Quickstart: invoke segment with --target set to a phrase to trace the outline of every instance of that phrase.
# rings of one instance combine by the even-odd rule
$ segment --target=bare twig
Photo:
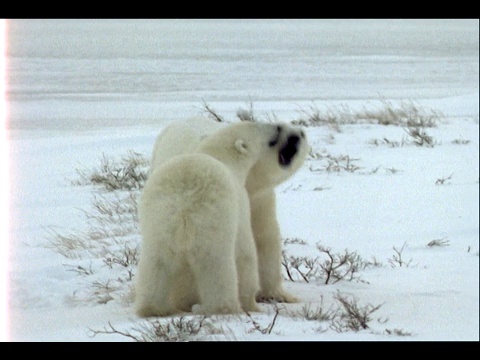
[[[435,239],[431,241],[426,245],[429,247],[441,247],[448,246],[450,245],[450,241],[445,237],[440,239]]]
[[[356,299],[350,299],[338,293],[335,298],[340,304],[343,310],[332,324],[334,330],[341,332],[347,329],[349,330],[358,331],[369,328],[368,324],[371,320],[371,315],[379,309],[382,305],[374,306],[368,303],[366,306],[360,307]]]
[[[452,179],[453,175],[453,173],[447,177],[440,178],[436,180],[435,185],[443,185],[448,183],[448,181]]]
[[[225,122],[223,118],[204,101],[203,102],[203,106],[205,110],[215,121],[220,122]]]
[[[250,320],[253,326],[253,327],[249,332],[257,331],[261,333],[262,334],[271,334],[272,331],[275,324],[280,311],[280,310],[277,304],[274,304],[274,308],[275,312],[273,317],[269,324],[265,327],[264,327],[259,323],[251,316],[249,312],[246,312],[246,314]]]
[[[394,253],[394,254],[391,259],[388,259],[389,264],[390,262],[391,267],[409,267],[412,261],[412,259],[405,261],[403,257],[403,252],[407,245],[406,241],[399,250],[395,247],[393,247]]]

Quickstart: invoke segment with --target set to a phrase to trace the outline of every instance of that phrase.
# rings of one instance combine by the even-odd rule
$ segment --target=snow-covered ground
[[[233,120],[238,109],[253,106],[254,114],[263,119],[299,120],[315,112],[347,118],[403,107],[421,109],[423,115],[434,117],[438,126],[423,129],[433,141],[433,146],[415,146],[403,126],[384,126],[358,121],[340,126],[340,131],[329,126],[306,128],[313,153],[296,176],[278,188],[278,213],[285,243],[286,259],[301,256],[323,263],[327,257],[316,248],[318,243],[335,253],[356,253],[366,264],[353,277],[325,284],[325,277],[307,277],[308,283],[293,269],[293,281],[285,279],[287,289],[301,300],[299,304],[262,304],[263,313],[205,319],[198,339],[232,340],[479,340],[479,20],[295,20],[250,21],[218,20],[107,21],[15,20],[7,22],[7,93],[9,117],[6,127],[10,160],[9,237],[10,246],[9,297],[10,340],[18,341],[130,341],[128,336],[94,333],[106,329],[131,332],[147,323],[133,315],[129,294],[130,280],[125,278],[125,268],[94,253],[70,251],[70,259],[51,249],[52,236],[83,236],[92,228],[92,200],[110,196],[92,185],[72,185],[80,177],[76,170],[99,167],[102,157],[120,158],[131,150],[149,157],[155,137],[166,123],[200,114],[205,102],[228,120]],[[360,312],[371,310],[366,328],[355,331],[345,325],[343,299],[357,306]],[[139,242],[135,230],[126,237],[132,246]],[[199,323],[199,319],[188,315],[181,320]],[[320,309],[331,318],[314,318]],[[106,232],[115,225],[104,223]],[[161,320],[175,323],[179,318]]]

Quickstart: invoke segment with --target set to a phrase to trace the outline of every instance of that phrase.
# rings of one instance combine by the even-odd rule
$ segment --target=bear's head
[[[271,150],[268,155],[260,158],[251,169],[247,178],[246,187],[249,193],[253,194],[266,189],[271,189],[285,181],[297,171],[303,164],[309,150],[309,147],[305,132],[301,129],[285,123],[275,124],[276,130],[276,134],[269,144]]]
[[[302,130],[286,124],[278,124],[251,122],[241,122],[229,125],[213,134],[202,141],[198,149],[201,152],[206,153],[216,158],[231,168],[238,176],[241,181],[248,175],[246,186],[248,191],[265,188],[272,188],[285,180],[298,170],[304,161],[308,150],[308,146],[305,134]]]

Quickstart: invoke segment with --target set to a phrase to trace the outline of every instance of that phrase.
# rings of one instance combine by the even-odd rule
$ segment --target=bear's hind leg
[[[190,265],[193,271],[197,287],[199,304],[193,306],[192,311],[196,313],[207,314],[221,314],[240,313],[241,309],[239,304],[237,278],[233,250],[227,254],[223,252],[217,255],[218,247],[210,248],[208,246],[197,250],[191,257]],[[223,251],[225,251],[225,244],[223,244]]]
[[[175,277],[176,281],[176,285],[175,292],[172,299],[174,303],[178,309],[184,312],[191,312],[194,304],[198,303],[198,296],[197,289],[195,285],[195,281],[193,275],[189,269],[187,264],[184,264],[183,268],[178,271]]]
[[[172,315],[178,311],[171,305],[170,298],[170,293],[172,284],[172,280],[164,267],[160,267],[156,260],[151,260],[141,259],[138,268],[135,299],[135,308],[137,315],[141,317],[162,316]]]

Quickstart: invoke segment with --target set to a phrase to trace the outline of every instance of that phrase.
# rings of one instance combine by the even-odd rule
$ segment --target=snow
[[[125,332],[146,323],[134,316],[126,288],[103,305],[91,300],[91,283],[121,277],[100,258],[67,258],[48,247],[52,232],[81,235],[92,224],[83,211],[91,210],[92,196],[103,195],[96,187],[72,185],[78,177],[77,169],[98,167],[102,156],[119,158],[131,150],[149,157],[155,137],[166,123],[200,114],[204,101],[228,120],[233,120],[238,109],[253,106],[254,114],[265,119],[297,120],[314,108],[322,112],[347,110],[353,113],[413,102],[418,108],[436,110],[442,115],[436,127],[424,129],[436,141],[434,147],[390,146],[383,139],[400,142],[408,137],[404,127],[361,123],[340,125],[340,133],[327,126],[305,128],[314,154],[294,177],[278,188],[278,213],[283,239],[302,239],[305,244],[286,244],[284,248],[289,255],[320,257],[318,242],[338,254],[346,249],[368,260],[374,259],[380,264],[359,271],[355,280],[325,284],[324,279],[285,281],[286,288],[301,300],[298,304],[278,304],[279,314],[270,333],[264,334],[254,327],[266,328],[275,317],[275,305],[261,303],[262,313],[208,318],[217,333],[204,335],[206,340],[376,340],[479,340],[479,20],[145,20],[8,20],[7,25],[7,96],[9,116],[6,126],[9,189],[8,204],[9,269],[9,339],[13,341],[132,341],[121,334],[92,334],[111,326]],[[382,306],[372,314],[368,329],[336,331],[328,321],[308,320],[298,315],[304,307],[334,309],[338,295],[357,300],[360,306]],[[348,155],[359,169],[354,171],[325,171],[326,156]],[[95,274],[82,276],[71,267],[91,266]],[[402,249],[403,267],[394,260],[395,250]],[[446,246],[427,246],[433,240],[445,240]]]

